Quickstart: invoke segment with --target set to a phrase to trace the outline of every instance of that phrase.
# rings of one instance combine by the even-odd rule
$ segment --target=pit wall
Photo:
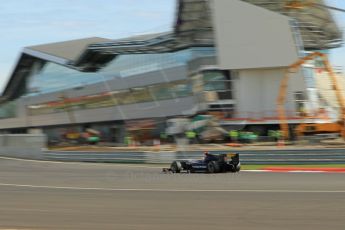
[[[0,152],[1,156],[6,157],[20,158],[27,159],[32,159],[36,160],[43,159],[43,152],[46,148],[47,139],[45,135],[39,134],[5,134],[0,136]]]

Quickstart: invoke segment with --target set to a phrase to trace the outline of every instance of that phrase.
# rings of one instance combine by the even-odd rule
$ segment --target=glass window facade
[[[227,71],[213,70],[203,71],[203,77],[204,91],[216,91],[220,100],[233,99],[232,94],[232,85],[231,72]]]
[[[314,69],[309,67],[303,67],[303,73],[307,88],[316,88],[316,80],[314,74]]]
[[[46,93],[58,92],[68,89],[76,88],[110,80],[114,78],[123,78],[159,70],[163,70],[168,68],[186,65],[190,61],[202,57],[210,57],[215,56],[215,51],[214,47],[195,47],[170,53],[146,54],[135,54],[121,55],[117,57],[97,72],[91,73],[83,72],[53,63],[48,62],[37,72],[28,77],[25,97],[43,95]],[[192,95],[191,84],[186,80],[181,81],[169,82],[159,84],[149,85],[142,87],[112,91],[102,93],[93,95],[88,95],[76,98],[65,98],[60,100],[27,106],[28,111],[30,115],[48,114],[52,113],[65,112],[66,108],[76,110],[80,110],[131,104],[149,102],[157,100],[165,100],[190,96]],[[0,119],[5,118],[16,117],[16,101],[0,105]],[[216,86],[217,89],[222,86]]]
[[[46,93],[53,92],[95,83],[111,79],[115,77],[126,77],[164,69],[179,66],[186,65],[188,61],[201,57],[210,56],[215,56],[215,49],[212,47],[200,47],[196,48],[191,48],[171,53],[145,54],[135,54],[121,55],[117,57],[97,72],[93,73],[85,73],[56,64],[47,62],[40,72],[30,77],[28,83],[27,95],[36,95],[42,93]]]
[[[121,105],[125,105],[137,103],[149,102],[159,100],[165,100],[190,96],[192,95],[192,93],[189,81],[185,80],[181,80],[179,81],[164,83],[123,90],[99,93],[100,94],[89,95],[80,97],[70,98],[63,97],[58,101],[54,101],[38,104],[28,106],[29,115],[36,115],[53,113],[64,112],[72,110],[76,110],[91,109]]]
[[[221,119],[228,118],[233,118],[235,114],[235,108],[233,104],[210,104],[208,110],[210,115],[215,115],[213,116],[217,117]]]
[[[296,109],[299,113],[299,115],[304,116],[306,111],[305,110],[306,108],[305,107],[306,99],[304,93],[305,92],[298,91],[294,93],[295,99]]]
[[[16,117],[17,113],[17,105],[16,101],[12,101],[5,103],[1,105],[0,110],[0,119],[3,119]]]
[[[42,69],[39,73],[32,76],[28,80],[28,95],[36,95],[40,93],[46,93],[64,90],[70,88],[86,85],[98,82],[103,79],[96,73],[85,73],[72,69],[53,63],[47,63]]]

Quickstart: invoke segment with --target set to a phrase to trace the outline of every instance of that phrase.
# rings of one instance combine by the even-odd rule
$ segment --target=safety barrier
[[[67,161],[90,162],[128,163],[158,163],[167,164],[176,159],[201,159],[203,156],[202,152],[197,151],[177,152],[76,152],[72,151],[68,152],[46,151],[44,154],[44,160]],[[345,149],[288,149],[284,150],[244,150],[234,151],[240,154],[240,159],[243,164],[345,164]],[[211,153],[218,154],[227,152],[221,151],[210,151]]]

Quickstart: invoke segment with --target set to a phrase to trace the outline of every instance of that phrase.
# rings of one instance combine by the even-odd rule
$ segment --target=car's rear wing
[[[237,153],[228,153],[227,152],[226,157],[231,159],[234,163],[238,163],[239,161],[239,154]]]

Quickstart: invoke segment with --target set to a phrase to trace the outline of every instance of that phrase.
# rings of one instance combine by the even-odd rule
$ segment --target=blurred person
[[[231,130],[229,133],[229,134],[231,141],[232,142],[237,143],[238,139],[238,135],[239,135],[237,130]]]
[[[195,144],[196,140],[196,132],[195,132],[191,130],[190,130],[185,133],[187,138],[188,138],[188,142],[191,144]]]

